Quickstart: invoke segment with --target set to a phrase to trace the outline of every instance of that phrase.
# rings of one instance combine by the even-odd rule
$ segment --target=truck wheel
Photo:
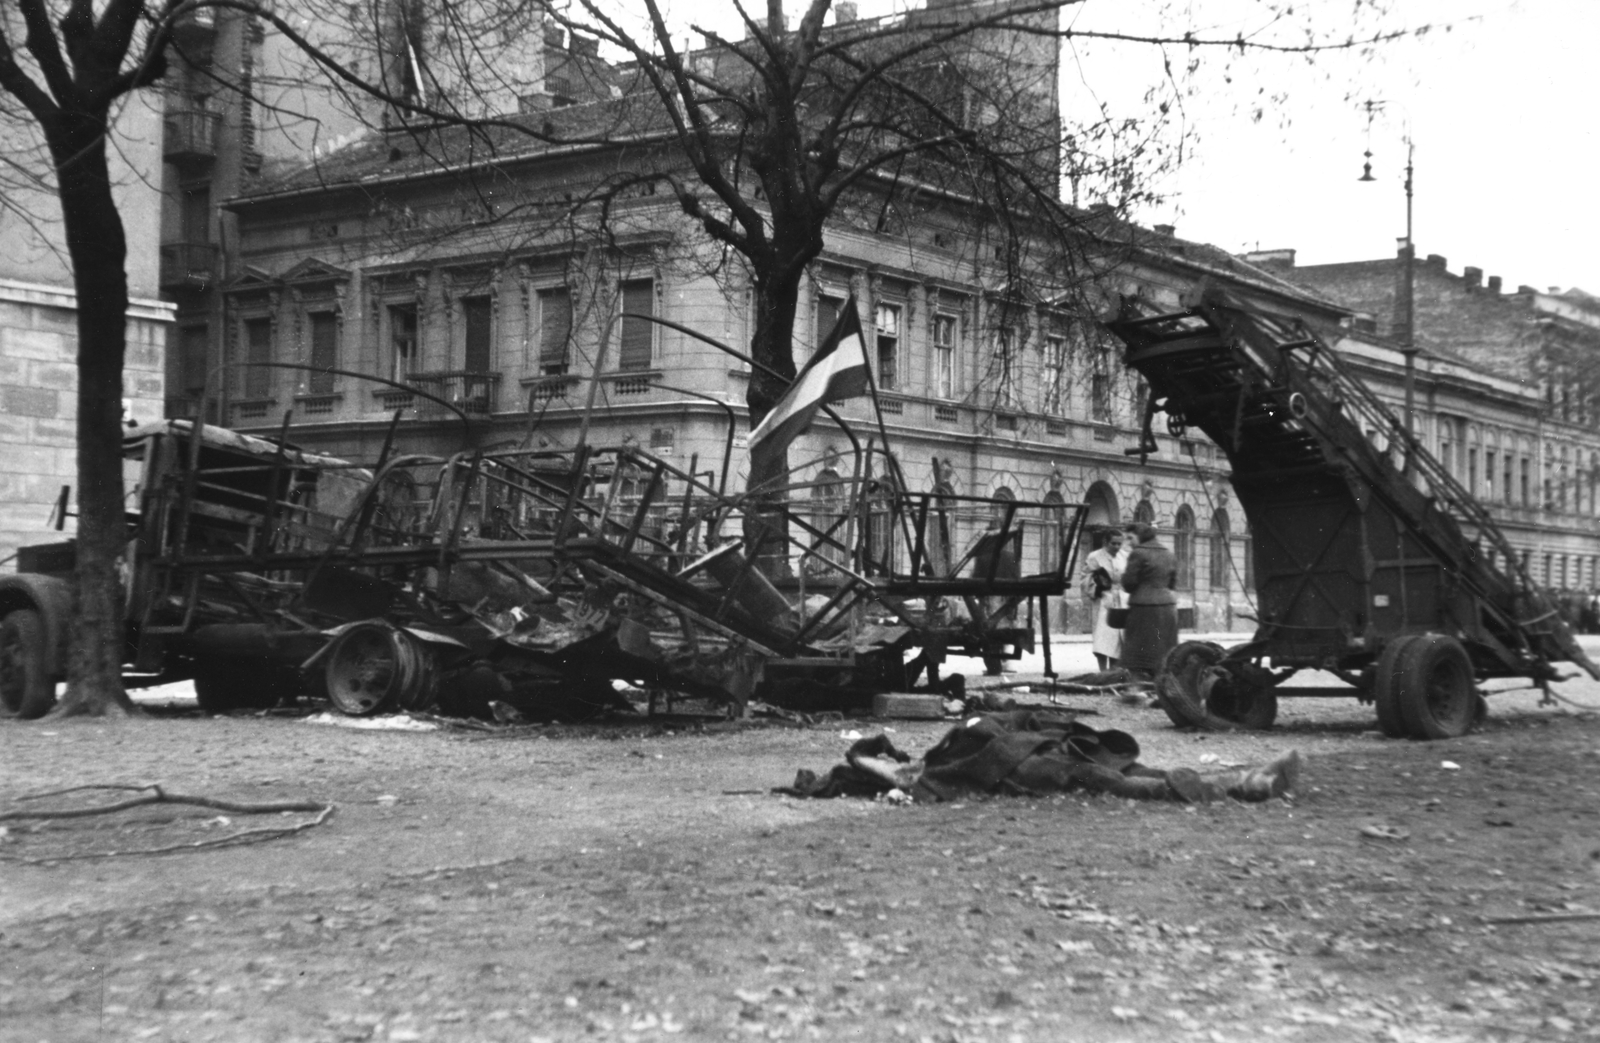
[[[1460,737],[1469,731],[1477,717],[1477,695],[1471,661],[1465,649],[1454,638],[1436,634],[1414,635],[1399,653],[1395,678],[1398,683],[1398,704],[1401,718],[1409,736],[1427,740]]]
[[[1417,635],[1404,635],[1387,643],[1380,655],[1373,674],[1372,693],[1380,729],[1384,735],[1390,738],[1404,738],[1410,733],[1401,715],[1398,672],[1402,652]]]
[[[35,719],[48,713],[55,705],[55,685],[45,670],[46,650],[44,625],[39,613],[32,609],[15,609],[0,619],[0,716],[15,716],[25,719]]]

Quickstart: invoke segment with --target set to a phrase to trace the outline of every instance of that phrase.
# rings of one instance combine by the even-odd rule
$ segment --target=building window
[[[404,381],[416,368],[418,329],[418,310],[415,302],[388,306],[387,313],[389,328],[389,356],[385,376],[392,381]]]
[[[1042,509],[1040,551],[1040,568],[1042,573],[1054,573],[1061,565],[1063,540],[1065,533],[1064,501],[1061,494],[1052,490],[1045,495]]]
[[[1109,374],[1098,365],[1091,377],[1090,390],[1090,407],[1091,419],[1100,423],[1109,423],[1111,419],[1111,383]]]
[[[829,295],[822,295],[817,298],[812,343],[812,355],[819,349],[838,323],[839,317],[845,305],[845,299]]]
[[[935,385],[934,392],[936,397],[944,399],[955,399],[955,384],[957,319],[955,315],[939,314],[934,317],[933,334]]]
[[[1066,380],[1066,339],[1059,335],[1045,336],[1043,343],[1042,376],[1043,383],[1041,401],[1042,410],[1048,414],[1062,415],[1065,411],[1064,391]]]
[[[490,296],[473,296],[461,298],[461,304],[464,332],[463,371],[469,373],[489,373],[492,368],[492,302]]]
[[[1017,339],[1016,331],[1008,327],[1003,327],[997,331],[994,347],[994,353],[996,384],[995,406],[1002,408],[1015,408],[1016,402],[1015,373],[1015,347]]]
[[[338,316],[332,312],[318,312],[310,314],[311,330],[311,344],[310,365],[312,369],[308,382],[308,392],[313,395],[331,394],[334,390],[335,374],[331,371],[337,364],[337,348]]]
[[[246,400],[261,400],[271,397],[272,369],[264,363],[272,362],[272,325],[269,317],[247,319],[244,324],[245,359],[248,364],[243,375],[243,395]]]
[[[1484,483],[1482,495],[1486,501],[1493,502],[1496,495],[1496,452],[1492,450],[1485,450],[1484,459]]]
[[[1175,519],[1174,552],[1176,563],[1176,582],[1178,590],[1193,591],[1195,584],[1196,573],[1195,566],[1194,543],[1195,519],[1192,509],[1185,504],[1179,508]]]
[[[1502,496],[1506,503],[1513,503],[1515,483],[1515,459],[1509,450],[1503,454],[1503,481]]]
[[[1543,585],[1547,587],[1551,586],[1553,571],[1553,554],[1547,553],[1543,555]]]
[[[654,352],[654,323],[645,318],[631,316],[654,316],[654,281],[650,279],[625,281],[621,286],[621,309],[624,314],[621,323],[621,336],[618,369],[624,371],[641,371],[651,369]]]
[[[207,353],[209,338],[208,327],[204,325],[184,326],[180,333],[180,380],[183,396],[198,401],[205,394],[207,371]]]
[[[1531,459],[1525,454],[1521,459],[1520,488],[1520,504],[1525,507],[1531,505],[1532,484]]]
[[[1253,551],[1253,536],[1247,524],[1247,528],[1243,538],[1243,557],[1244,569],[1243,584],[1244,590],[1247,594],[1254,591],[1256,582]]]
[[[1227,590],[1229,586],[1230,556],[1230,543],[1228,515],[1224,509],[1219,509],[1214,513],[1211,535],[1209,574],[1210,587],[1214,590]]]
[[[882,390],[897,390],[900,386],[898,381],[901,308],[897,305],[879,304],[875,314],[875,324],[877,329],[876,350],[878,385]]]
[[[1469,446],[1467,450],[1467,470],[1465,486],[1472,496],[1478,496],[1478,448]]]
[[[844,512],[844,484],[839,473],[830,467],[821,472],[811,490],[812,512],[812,525],[823,535],[811,538],[818,548],[814,557],[807,558],[804,571],[809,576],[838,575],[823,561],[839,563],[845,559],[842,547],[845,539]]]
[[[572,323],[572,308],[570,292],[565,286],[540,291],[538,295],[539,317],[539,369],[543,375],[562,375],[569,372]]]

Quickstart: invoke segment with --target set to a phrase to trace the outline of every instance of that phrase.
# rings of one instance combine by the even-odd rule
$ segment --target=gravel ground
[[[310,801],[337,805],[326,824],[250,846],[35,864],[23,860],[207,841],[241,829],[307,822],[309,813],[257,816],[161,804],[114,816],[10,826],[0,845],[0,1040],[252,1040],[887,1039],[939,1040],[1572,1039],[1598,1036],[1600,862],[1593,774],[1600,747],[1600,685],[1583,679],[1557,686],[1574,705],[1540,707],[1536,691],[1494,695],[1486,728],[1459,740],[1427,744],[1383,739],[1355,700],[1286,699],[1275,731],[1252,736],[1179,733],[1159,711],[1101,698],[1063,698],[1092,724],[1138,735],[1150,765],[1211,770],[1299,748],[1308,768],[1295,800],[1198,808],[1073,796],[914,806],[851,800],[805,802],[769,793],[803,767],[821,771],[840,761],[851,731],[884,731],[914,754],[937,742],[947,723],[852,720],[807,727],[684,720],[503,731],[354,729],[283,717],[201,717],[172,692],[151,695],[152,717],[130,721],[0,722],[0,811],[39,806],[16,797],[62,786],[160,783],[167,791],[243,802]],[[1062,672],[1090,668],[1085,644],[1059,645]],[[75,793],[40,803],[103,798]]]

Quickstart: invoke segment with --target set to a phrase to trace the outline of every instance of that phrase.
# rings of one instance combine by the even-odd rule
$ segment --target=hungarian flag
[[[863,338],[853,294],[846,303],[832,331],[773,408],[751,432],[749,442],[752,451],[761,445],[783,449],[810,423],[822,403],[863,395],[868,389],[869,376]]]

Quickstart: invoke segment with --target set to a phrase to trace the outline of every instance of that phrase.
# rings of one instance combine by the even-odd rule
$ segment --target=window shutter
[[[645,370],[650,368],[652,361],[653,323],[643,319],[624,317],[622,323],[620,354],[618,368],[625,371]],[[630,313],[653,314],[654,288],[652,280],[637,280],[622,285],[622,311]]]

